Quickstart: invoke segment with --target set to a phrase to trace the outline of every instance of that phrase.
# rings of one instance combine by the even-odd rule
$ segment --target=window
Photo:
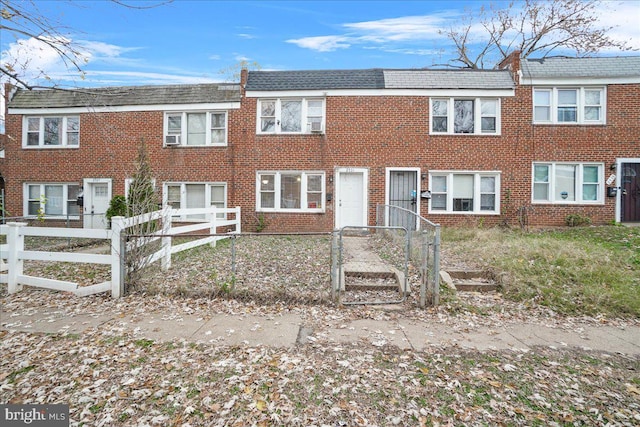
[[[495,135],[500,133],[500,108],[499,99],[493,98],[488,99],[482,98],[446,98],[442,99],[431,99],[431,134],[491,134]]]
[[[603,164],[557,163],[533,163],[533,203],[603,203]]]
[[[257,211],[270,211],[275,210],[279,211],[312,212],[324,212],[325,189],[323,172],[305,172],[284,171],[280,172],[258,172],[257,177]]]
[[[175,145],[188,146],[227,146],[227,113],[220,111],[211,111],[209,112],[171,112],[165,114],[165,135],[169,137],[178,137],[170,139]],[[165,138],[165,145],[169,140],[169,138]]]
[[[45,147],[49,148],[62,147],[79,147],[79,137],[80,123],[79,116],[73,116],[51,117],[47,116],[41,117],[32,117],[26,116],[23,122],[23,147],[27,148],[36,147],[41,148]]]
[[[430,213],[460,213],[465,212],[483,214],[499,214],[499,190],[500,174],[496,172],[435,172],[430,175],[430,189],[431,193],[430,208]]]
[[[534,88],[533,93],[534,112],[533,110],[534,123],[545,124],[603,124],[605,121],[604,115],[605,95],[605,88]]]
[[[290,98],[292,99],[262,99],[258,101],[257,133],[263,134],[284,133],[310,133],[312,129],[323,129],[324,117],[324,99]],[[318,123],[315,127],[312,123]]]
[[[226,183],[165,183],[164,188],[164,205],[168,205],[175,209],[183,209],[204,208],[212,206],[223,209],[227,208],[226,201]],[[193,214],[188,216],[180,216],[179,219],[184,220],[196,220],[205,218],[205,214]],[[222,212],[217,214],[217,218],[222,219],[226,219],[226,214]]]
[[[25,205],[24,210],[28,216],[63,217],[73,217],[78,218],[80,214],[80,207],[77,203],[77,199],[80,192],[80,185],[76,184],[41,184],[31,183],[25,185]]]

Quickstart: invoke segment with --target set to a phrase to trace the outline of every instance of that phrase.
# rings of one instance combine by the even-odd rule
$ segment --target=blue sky
[[[43,15],[65,27],[61,32],[67,37],[82,46],[86,60],[84,81],[75,73],[70,74],[56,56],[22,39],[19,57],[29,57],[30,69],[42,68],[57,83],[67,86],[101,86],[190,83],[230,80],[232,73],[228,70],[242,61],[255,62],[267,70],[374,68],[420,68],[445,63],[453,56],[453,49],[438,32],[460,22],[470,12],[489,2],[467,1],[230,1],[178,0],[149,9],[127,8],[108,1],[94,1],[38,0],[35,5]],[[622,0],[608,2],[601,15],[602,25],[619,25],[612,35],[629,40],[640,48],[640,3]],[[15,54],[18,44],[15,38],[6,34],[1,37],[0,49],[5,61],[8,54]],[[162,3],[121,0],[135,6]]]

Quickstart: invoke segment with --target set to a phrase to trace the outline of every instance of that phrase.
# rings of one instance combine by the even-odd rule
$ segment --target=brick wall
[[[369,224],[375,224],[375,206],[385,202],[385,167],[418,168],[424,173],[434,170],[500,171],[503,215],[428,214],[427,200],[421,200],[421,213],[433,221],[446,225],[483,223],[489,225],[507,222],[517,225],[517,209],[531,206],[531,169],[533,161],[584,161],[605,163],[605,176],[610,174],[609,167],[618,157],[640,157],[640,85],[609,85],[607,89],[607,124],[603,126],[533,126],[531,119],[532,103],[530,86],[518,86],[515,97],[503,98],[501,136],[429,135],[429,98],[416,96],[330,97],[326,99],[326,130],[324,134],[296,135],[255,135],[257,99],[242,96],[241,109],[229,111],[229,147],[163,148],[163,111],[89,113],[81,115],[80,145],[79,149],[21,149],[22,116],[6,115],[7,142],[2,174],[6,180],[7,208],[13,214],[22,214],[23,182],[82,182],[83,178],[113,178],[113,195],[124,193],[124,180],[133,174],[139,143],[145,142],[158,184],[169,181],[228,182],[228,206],[241,206],[243,214],[243,229],[254,231],[258,220],[256,211],[256,170],[277,170],[324,171],[327,178],[334,175],[334,167],[360,167],[369,169]],[[563,225],[566,214],[577,213],[590,216],[595,223],[605,223],[615,219],[615,198],[606,198],[604,206],[535,205],[529,216],[531,225]],[[334,216],[333,201],[327,201],[325,213],[264,214],[269,231],[327,231],[333,228]],[[334,193],[334,184],[326,180],[327,193]],[[428,179],[420,182],[423,190],[428,187]]]

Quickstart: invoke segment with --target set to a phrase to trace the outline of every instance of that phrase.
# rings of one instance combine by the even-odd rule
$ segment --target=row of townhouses
[[[243,230],[253,231],[260,222],[269,231],[327,231],[349,225],[374,225],[377,205],[397,205],[443,225],[470,224],[517,224],[525,215],[531,226],[564,225],[568,215],[588,216],[594,224],[640,221],[640,57],[565,58],[523,59],[513,54],[496,70],[378,69],[290,71],[243,71],[239,83],[97,88],[72,91],[6,89],[5,157],[0,162],[7,212],[13,216],[36,217],[40,211],[51,224],[64,220],[77,227],[104,227],[104,214],[113,195],[126,195],[141,143],[146,147],[162,204],[177,207],[242,207]]]

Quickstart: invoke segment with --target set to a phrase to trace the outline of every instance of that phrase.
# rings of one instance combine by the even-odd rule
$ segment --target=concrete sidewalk
[[[445,325],[404,319],[390,321],[358,320],[335,327],[328,326],[314,327],[305,324],[300,316],[293,314],[270,316],[245,315],[239,316],[216,314],[207,319],[188,315],[179,316],[160,313],[151,315],[119,317],[107,315],[79,315],[69,316],[61,312],[43,310],[29,314],[23,314],[0,311],[0,329],[36,333],[81,333],[107,326],[122,333],[161,342],[184,340],[189,342],[212,343],[223,345],[269,346],[283,348],[292,348],[312,343],[341,344],[364,343],[379,347],[388,346],[421,351],[452,347],[480,350],[527,349],[537,346],[556,348],[571,348],[618,353],[640,358],[640,326],[623,327],[583,325],[576,333],[561,329],[523,323],[515,323],[492,329],[482,327],[461,331],[455,331]]]

